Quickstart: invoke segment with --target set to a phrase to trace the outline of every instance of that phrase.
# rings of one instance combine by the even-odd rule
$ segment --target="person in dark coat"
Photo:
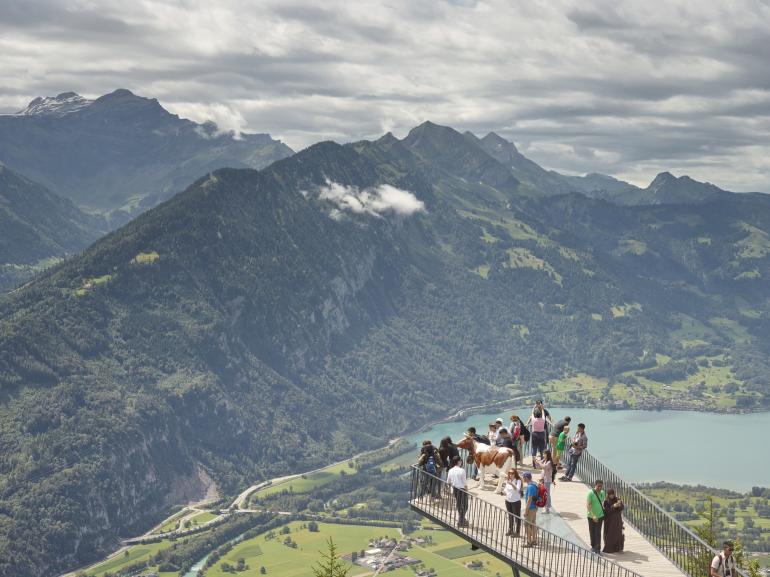
[[[604,515],[604,545],[603,552],[608,553],[622,552],[624,548],[624,541],[622,511],[624,508],[624,503],[615,493],[614,489],[608,489],[606,497],[603,503]]]
[[[440,475],[442,480],[446,480],[446,476],[450,467],[454,460],[454,457],[459,457],[459,451],[449,436],[448,436],[441,439],[438,451],[443,464],[447,464],[447,467],[443,468]]]

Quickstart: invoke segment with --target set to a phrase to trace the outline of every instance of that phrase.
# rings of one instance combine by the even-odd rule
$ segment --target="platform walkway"
[[[506,536],[509,516],[505,510],[503,497],[495,493],[496,480],[489,477],[483,489],[479,488],[477,482],[469,479],[467,527],[459,527],[457,520],[456,500],[451,495],[451,487],[415,468],[413,472],[413,489],[410,504],[414,510],[470,541],[471,545],[485,550],[510,564],[514,570],[514,575],[532,575],[540,577],[680,577],[687,575],[662,550],[645,538],[632,524],[625,520],[625,549],[622,553],[594,555],[587,544],[588,532],[585,501],[590,488],[576,476],[571,482],[557,481],[552,494],[553,506],[551,514],[545,514],[541,508],[538,515],[538,547],[524,548],[525,540]],[[421,494],[429,482],[438,484],[440,499]],[[530,470],[535,480],[539,479],[540,471],[532,469],[529,456],[519,471]],[[585,473],[593,474],[593,469],[583,468]],[[613,487],[608,482],[606,488]]]

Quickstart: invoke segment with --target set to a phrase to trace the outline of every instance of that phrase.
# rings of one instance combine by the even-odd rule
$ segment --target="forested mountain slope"
[[[53,194],[44,187],[12,171],[0,163],[0,293],[29,278],[35,271],[85,247],[92,242],[106,230],[106,222],[100,217],[85,214],[69,201]]]
[[[263,170],[217,170],[0,302],[0,525],[0,576],[39,576],[95,558],[121,536],[151,525],[169,503],[202,491],[210,475],[226,493],[262,477],[309,468],[330,458],[381,444],[391,435],[454,407],[505,395],[505,382],[527,388],[578,372],[608,381],[608,399],[619,389],[640,400],[653,385],[712,368],[729,373],[734,394],[747,408],[767,405],[768,294],[770,214],[761,203],[729,197],[714,204],[675,207],[622,207],[576,195],[540,195],[487,153],[479,143],[448,128],[425,123],[401,141],[392,136],[345,146],[323,142]],[[692,396],[699,407],[710,401]]]

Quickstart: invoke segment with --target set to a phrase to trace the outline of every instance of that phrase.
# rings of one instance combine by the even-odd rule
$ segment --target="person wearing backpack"
[[[417,464],[430,476],[426,478],[426,482],[421,489],[420,497],[429,492],[435,498],[439,497],[440,487],[440,477],[443,464],[438,450],[432,444],[431,440],[424,440],[422,446],[421,453]]]
[[[594,553],[601,556],[601,549],[602,527],[604,516],[604,511],[603,504],[606,498],[605,492],[603,489],[603,480],[596,480],[594,487],[587,493],[586,505],[589,529],[591,547]]]
[[[516,465],[522,464],[522,451],[524,443],[529,440],[529,431],[524,426],[518,416],[514,414],[510,418],[511,420],[509,428],[515,447],[514,455],[516,459]]]
[[[537,500],[538,490],[537,485],[533,482],[531,472],[525,471],[522,475],[522,479],[526,483],[526,487],[524,495],[525,501],[524,510],[525,508],[525,527],[526,543],[522,546],[526,548],[533,547],[537,545],[536,539],[537,531],[536,521],[537,517]]]
[[[542,460],[537,463],[543,470],[542,480],[547,493],[547,500],[544,504],[545,509],[544,513],[549,514],[552,504],[552,500],[551,495],[552,487],[555,482],[556,465],[553,461],[550,450],[546,449]]]
[[[710,565],[710,577],[738,577],[736,561],[732,554],[733,552],[733,544],[730,540],[723,543],[723,552],[715,556]]]

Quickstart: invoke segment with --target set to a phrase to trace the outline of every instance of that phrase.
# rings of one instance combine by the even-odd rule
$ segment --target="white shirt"
[[[520,489],[521,489],[521,480],[513,480],[512,482],[508,481],[504,487],[505,497],[505,501],[514,503],[521,501]]]
[[[447,482],[455,488],[460,489],[465,489],[467,483],[467,479],[465,470],[463,467],[455,466],[449,470],[447,477]]]
[[[729,576],[733,577],[737,577],[737,572],[734,570],[737,568],[735,560],[732,554],[729,558],[724,558],[724,553],[720,553],[713,558],[710,568],[717,569],[719,574],[725,577]],[[720,557],[722,561],[720,565]]]

